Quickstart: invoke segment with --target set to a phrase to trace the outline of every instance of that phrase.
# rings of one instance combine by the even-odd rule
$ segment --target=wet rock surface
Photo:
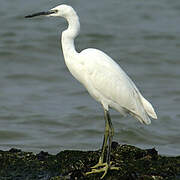
[[[0,151],[0,180],[65,180],[74,179],[81,180],[85,179],[90,180],[96,180],[101,179],[102,173],[96,174],[92,174],[87,176],[85,173],[91,170],[90,166],[91,167],[95,165],[98,161],[100,155],[100,151],[83,151],[67,150],[60,152],[56,155],[52,155],[47,152],[42,151],[37,154],[30,152],[24,152],[19,149],[11,149],[8,151]],[[129,145],[121,145],[116,142],[113,142],[112,147],[111,159],[116,167],[120,167],[119,171],[115,170],[109,170],[107,174],[104,179],[111,180],[115,180],[119,179],[126,180],[159,180],[164,179],[171,180],[180,180],[180,156],[174,157],[167,157],[159,155],[155,149],[145,149],[145,150]]]

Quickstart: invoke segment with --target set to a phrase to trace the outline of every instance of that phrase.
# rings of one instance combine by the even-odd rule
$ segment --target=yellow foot
[[[107,173],[108,169],[113,170],[119,170],[120,168],[119,167],[115,167],[111,166],[112,162],[111,161],[109,166],[107,163],[99,163],[92,167],[90,168],[93,169],[89,172],[86,172],[86,176],[87,175],[95,173],[99,173],[104,172],[101,178],[102,180],[104,178]]]

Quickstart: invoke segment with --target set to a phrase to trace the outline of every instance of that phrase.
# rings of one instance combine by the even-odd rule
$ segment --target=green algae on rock
[[[99,180],[102,174],[94,174],[86,176],[85,173],[90,170],[90,167],[97,163],[101,151],[84,151],[66,150],[61,152],[56,155],[50,155],[49,153],[41,151],[38,155],[31,152],[24,152],[18,149],[12,149],[8,151],[0,151],[0,180],[9,180],[13,179],[20,180],[24,179],[29,180],[61,180],[76,179],[81,180],[85,179],[92,180]],[[119,171],[108,171],[108,172],[104,179],[111,180],[123,179],[142,180],[159,180],[163,179],[172,180],[176,180],[180,179],[180,156],[176,157],[167,157],[159,155],[155,149],[149,149],[143,150],[134,146],[128,145],[120,145],[113,141],[112,146],[111,159],[116,167],[120,167]]]

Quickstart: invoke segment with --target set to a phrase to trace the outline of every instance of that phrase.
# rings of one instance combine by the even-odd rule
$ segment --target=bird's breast
[[[71,74],[76,78],[74,79],[77,79],[80,83],[84,84],[85,79],[84,64],[80,62],[79,62],[77,58],[66,57],[65,60],[66,65]]]

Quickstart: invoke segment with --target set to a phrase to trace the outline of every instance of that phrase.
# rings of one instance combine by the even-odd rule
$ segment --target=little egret
[[[74,39],[78,36],[80,29],[80,24],[78,16],[75,11],[72,7],[68,5],[62,4],[45,12],[41,12],[26,16],[26,18],[30,18],[36,16],[42,15],[49,16],[57,16],[65,18],[68,22],[68,27],[62,34],[61,40],[63,53],[65,62],[68,68],[71,73],[78,81],[82,83],[92,97],[101,104],[104,110],[105,123],[105,127],[104,138],[100,157],[98,162],[95,166],[91,167],[91,171],[85,174],[104,172],[102,178],[106,175],[108,169],[117,170],[120,168],[113,166],[113,162],[110,161],[110,156],[112,140],[114,132],[110,117],[109,111],[109,107],[114,109],[118,111],[123,115],[130,114],[142,123],[147,124],[151,123],[149,116],[157,120],[157,116],[152,106],[141,94],[133,82],[117,63],[107,55],[103,52],[97,49],[91,48],[86,49],[80,52],[80,53],[76,51],[74,44]],[[106,157],[104,157],[105,151],[107,152]]]

